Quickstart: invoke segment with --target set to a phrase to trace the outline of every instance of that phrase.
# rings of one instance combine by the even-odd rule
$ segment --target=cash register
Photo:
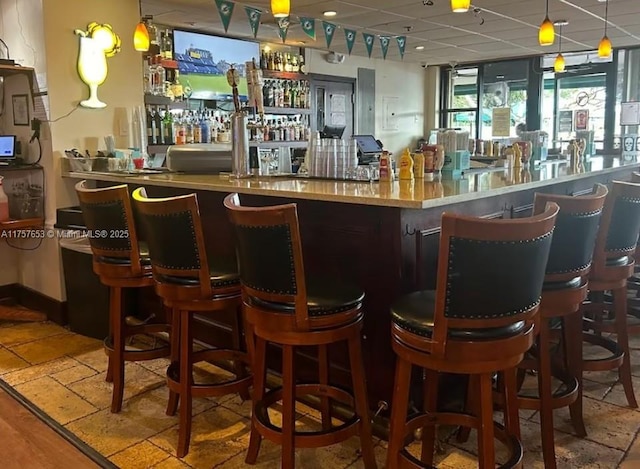
[[[373,135],[355,135],[352,137],[356,140],[358,148],[358,160],[360,165],[368,164],[378,160],[379,156],[383,150],[383,146],[381,142],[375,139]]]

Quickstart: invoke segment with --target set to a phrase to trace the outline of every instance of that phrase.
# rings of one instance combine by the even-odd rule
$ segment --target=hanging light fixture
[[[451,8],[453,12],[458,13],[463,13],[468,11],[470,7],[471,1],[472,0],[451,0]]]
[[[601,58],[610,58],[612,51],[612,44],[610,40],[607,35],[608,17],[608,0],[606,0],[605,5],[605,22],[604,35],[599,44],[598,49],[598,56]]]
[[[150,43],[150,39],[149,34],[145,21],[140,21],[136,27],[134,33],[133,41],[135,50],[141,52],[145,52],[149,50]]]
[[[546,14],[544,19],[539,29],[539,44],[542,46],[549,46],[554,44],[555,35],[554,24],[550,21],[549,16],[549,0],[546,0]]]
[[[562,36],[562,27],[568,25],[568,21],[564,20],[559,20],[554,22],[554,26],[559,26],[559,52],[555,60],[554,65],[554,69],[555,73],[561,73],[565,72],[566,65],[565,60],[562,54],[561,46]]]
[[[290,0],[271,0],[271,9],[272,13],[275,18],[283,18],[289,16],[290,12]]]

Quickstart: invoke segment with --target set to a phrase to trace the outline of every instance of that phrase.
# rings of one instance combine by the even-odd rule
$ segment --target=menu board
[[[558,132],[563,133],[569,133],[573,131],[573,110],[561,110],[558,114],[559,123],[558,128]]]
[[[492,137],[509,137],[510,133],[511,107],[500,108],[494,107],[492,110]]]
[[[640,102],[622,102],[621,105],[621,119],[620,123],[624,126],[629,126],[640,125]]]

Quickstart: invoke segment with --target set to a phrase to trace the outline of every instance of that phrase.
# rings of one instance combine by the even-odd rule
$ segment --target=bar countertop
[[[424,209],[504,194],[526,189],[534,189],[548,185],[616,171],[621,167],[638,168],[640,163],[634,162],[625,163],[616,157],[599,156],[590,158],[579,170],[572,170],[564,160],[543,163],[539,167],[506,169],[502,168],[472,169],[461,179],[443,179],[434,181],[398,181],[388,183],[310,179],[299,177],[257,177],[245,179],[232,179],[218,175],[170,173],[146,174],[124,174],[100,172],[63,172],[62,177],[120,183],[160,186],[202,191],[235,192],[249,194],[365,205],[415,209]]]

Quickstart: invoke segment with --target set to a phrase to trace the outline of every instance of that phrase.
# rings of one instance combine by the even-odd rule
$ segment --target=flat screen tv
[[[175,30],[173,39],[174,49],[174,58],[177,62],[180,75],[180,81],[187,95],[187,90],[191,90],[191,98],[195,99],[218,100],[227,100],[232,99],[232,90],[226,79],[226,73],[232,65],[239,72],[241,79],[238,89],[242,101],[247,99],[247,84],[245,70],[245,62],[250,61],[255,58],[258,62],[260,56],[259,43],[181,30]]]

